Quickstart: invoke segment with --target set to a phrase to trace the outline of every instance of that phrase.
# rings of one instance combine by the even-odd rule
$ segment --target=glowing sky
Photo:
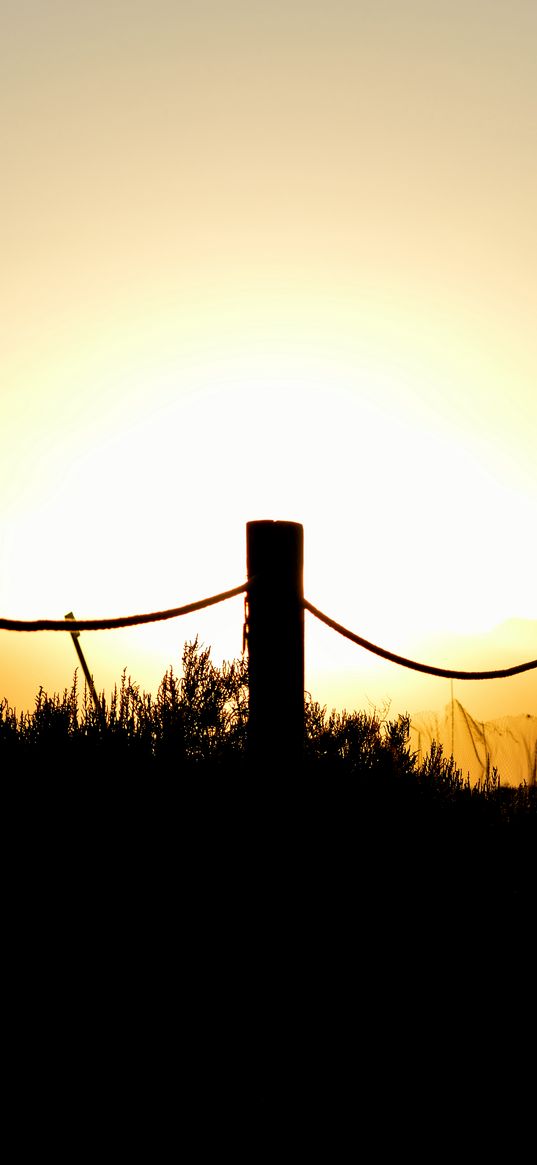
[[[237,585],[245,578],[245,522],[257,518],[292,519],[305,524],[305,595],[334,618],[392,650],[448,667],[507,666],[537,656],[535,569],[537,387],[537,4],[532,0],[243,0],[16,0],[3,0],[0,9],[1,236],[0,615],[16,618],[121,615],[173,606]],[[241,653],[242,600],[199,616],[152,628],[84,636],[84,647],[98,687],[108,691],[124,666],[149,691],[198,630],[218,661]],[[449,687],[389,669],[307,619],[307,683],[322,702],[358,706],[388,698],[413,708],[444,706]],[[23,636],[0,632],[0,696],[30,707],[40,682],[50,691],[69,685],[76,662],[69,636]],[[537,710],[536,673],[489,688],[456,691],[476,716]]]

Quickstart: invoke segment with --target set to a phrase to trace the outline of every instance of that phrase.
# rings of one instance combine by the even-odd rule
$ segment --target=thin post
[[[249,702],[248,746],[251,758],[260,765],[301,761],[304,745],[304,620],[303,597],[303,526],[299,523],[279,521],[255,521],[247,523],[247,576],[250,584],[247,601],[247,623]]]
[[[104,726],[105,720],[104,713],[97,694],[92,677],[80,645],[78,641],[80,637],[80,632],[73,630],[70,634],[86,680],[94,705],[100,720]],[[72,611],[63,616],[67,620],[76,620]]]

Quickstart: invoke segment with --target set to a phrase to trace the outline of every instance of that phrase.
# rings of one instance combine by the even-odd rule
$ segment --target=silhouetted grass
[[[524,942],[533,929],[537,805],[535,788],[503,789],[496,773],[474,788],[438,746],[422,761],[410,752],[408,718],[361,712],[330,712],[307,697],[305,763],[292,770],[283,756],[276,772],[258,772],[247,754],[247,662],[241,659],[217,669],[197,640],[184,646],[181,676],[169,669],[153,697],[124,674],[99,716],[77,679],[59,696],[39,691],[33,712],[18,716],[4,700],[0,706],[0,769],[4,799],[8,873],[9,945],[20,995],[18,1047],[60,1047],[69,1064],[73,1039],[90,1066],[93,1055],[114,1096],[116,1061],[129,1088],[176,1089],[168,1058],[186,1057],[184,1103],[239,1103],[259,1112],[316,1097],[318,1103],[353,1104],[365,1086],[372,1096],[388,1071],[398,1083],[389,1094],[450,1122],[465,1064],[452,1076],[453,1059],[467,1046],[475,1066],[467,1095],[489,1091],[489,1060],[498,1039],[498,1008],[491,1005],[502,952],[507,952],[518,981],[529,974]],[[526,1024],[527,1004],[519,992],[515,1024]],[[278,694],[274,696],[274,732],[278,732]]]
[[[223,766],[236,771],[250,770],[247,759],[248,681],[246,660],[242,658],[218,667],[211,661],[211,651],[196,640],[184,645],[181,676],[168,668],[155,696],[145,692],[124,672],[108,700],[103,692],[100,697],[101,715],[97,713],[86,687],[80,692],[76,670],[71,688],[50,696],[40,687],[33,711],[18,715],[5,698],[0,703],[0,771],[9,776],[10,766],[47,768],[51,777],[68,766],[75,777],[78,766],[104,765],[117,775],[127,766],[140,773],[158,771],[170,777],[202,767],[207,771]],[[392,802],[399,813],[403,805],[418,818],[423,813],[492,821],[512,821],[535,815],[536,790],[522,782],[518,788],[503,787],[496,768],[475,786],[435,742],[422,760],[410,752],[409,716],[389,719],[387,712],[329,712],[306,693],[304,761],[300,775],[325,782],[350,780],[371,805]],[[274,733],[278,732],[277,694],[274,707]],[[281,758],[286,779],[292,777]]]
[[[522,783],[518,788],[503,787],[496,769],[474,787],[437,744],[420,760],[409,748],[409,716],[390,719],[387,712],[329,712],[307,694],[305,709],[305,751],[302,766],[291,769],[283,755],[275,771],[258,771],[247,751],[248,685],[245,658],[215,667],[208,649],[195,640],[184,645],[181,676],[168,668],[155,697],[143,691],[124,673],[108,701],[102,693],[100,717],[86,690],[79,691],[76,671],[71,688],[50,696],[40,689],[32,712],[17,716],[4,699],[0,706],[0,772],[9,785],[20,775],[34,784],[37,777],[50,798],[67,780],[71,798],[83,790],[88,814],[103,802],[133,813],[136,797],[148,808],[158,794],[207,823],[211,817],[218,835],[247,832],[250,813],[259,832],[274,829],[290,850],[295,843],[313,868],[330,852],[335,866],[362,848],[366,862],[382,852],[385,869],[399,869],[392,888],[412,882],[414,895],[429,894],[431,883],[424,868],[435,869],[434,894],[466,902],[481,884],[491,901],[514,900],[530,885],[537,822],[537,789]],[[274,733],[278,732],[277,695],[274,704]]]

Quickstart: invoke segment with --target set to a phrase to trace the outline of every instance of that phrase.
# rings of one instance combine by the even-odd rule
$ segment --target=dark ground
[[[421,1139],[425,1112],[448,1131],[463,1112],[487,1111],[506,1082],[516,1076],[522,1108],[531,1079],[520,1058],[535,1034],[534,892],[535,819],[514,830],[415,815],[358,796],[354,786],[280,771],[275,779],[245,773],[200,771],[179,782],[129,773],[111,780],[104,771],[84,778],[43,773],[39,781],[19,775],[17,797],[6,797],[4,816],[6,1005],[14,1029],[9,1047],[12,1103],[27,1106],[50,1135],[67,1121],[93,1129],[108,1114],[144,1135],[169,1119],[207,1122],[254,1119],[262,1125],[285,1113],[315,1122],[324,1114],[369,1125],[381,1099],[404,1138]]]

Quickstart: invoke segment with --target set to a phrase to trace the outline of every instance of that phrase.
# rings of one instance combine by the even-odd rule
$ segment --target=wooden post
[[[255,521],[247,523],[247,576],[250,583],[247,602],[247,626],[249,697],[248,747],[251,759],[263,767],[277,763],[280,769],[289,762],[299,763],[303,755],[304,741],[304,621],[303,598],[303,526],[299,523],[279,521]]]

